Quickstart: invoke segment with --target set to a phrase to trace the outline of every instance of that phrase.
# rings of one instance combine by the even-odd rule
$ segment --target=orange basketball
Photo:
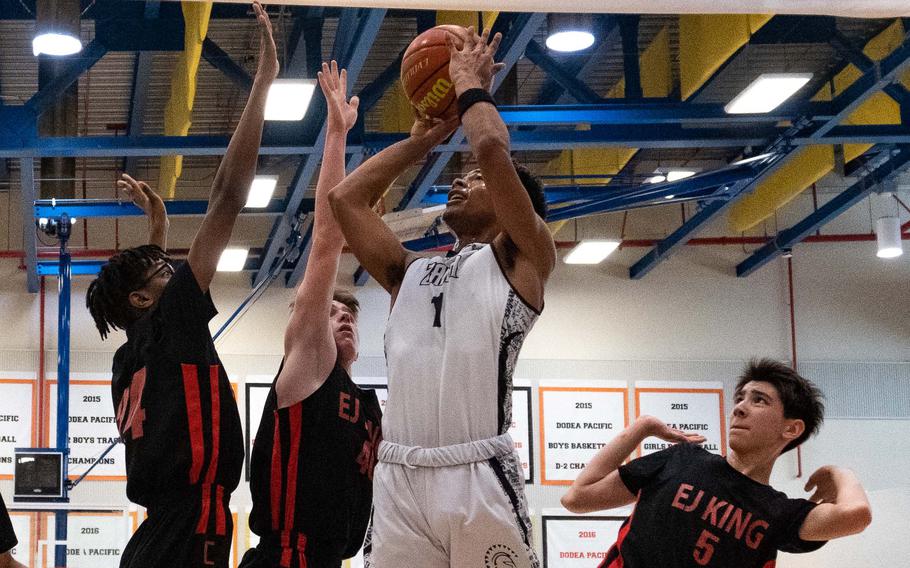
[[[405,52],[401,66],[401,82],[407,97],[421,115],[436,118],[446,118],[454,115],[457,111],[455,90],[449,75],[449,52],[446,43],[446,34],[455,35],[455,44],[460,47],[467,30],[461,26],[451,25],[440,25],[425,31],[412,41]]]

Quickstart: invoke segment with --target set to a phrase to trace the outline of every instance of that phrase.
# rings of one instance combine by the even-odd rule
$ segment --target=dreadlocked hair
[[[156,245],[144,245],[125,250],[111,257],[101,270],[98,277],[89,285],[86,295],[86,305],[102,338],[105,339],[110,332],[117,329],[125,329],[142,315],[143,311],[132,306],[129,300],[129,294],[139,288],[146,278],[149,269],[161,261],[170,261],[166,252]]]

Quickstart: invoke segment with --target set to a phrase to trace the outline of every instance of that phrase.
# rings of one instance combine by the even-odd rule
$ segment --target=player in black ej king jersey
[[[375,392],[358,389],[349,376],[358,352],[357,317],[359,303],[349,292],[333,291],[344,239],[328,204],[327,192],[344,178],[345,137],[357,118],[358,98],[346,99],[347,88],[346,73],[333,62],[324,65],[318,78],[327,102],[328,121],[323,161],[317,185],[312,247],[303,280],[297,291],[285,336],[284,359],[265,405],[251,454],[251,491],[253,502],[249,527],[261,537],[259,545],[246,553],[240,565],[244,568],[338,568],[344,558],[353,557],[363,544],[372,506],[372,475],[379,443],[381,414]]]
[[[598,452],[561,500],[564,506],[575,513],[614,508],[636,501],[634,513],[621,527],[617,541],[609,551],[600,568],[675,568],[704,566],[730,568],[774,568],[778,550],[796,553],[816,551],[828,540],[862,532],[872,519],[865,491],[851,471],[827,465],[810,475],[805,490],[816,489],[810,500],[790,498],[767,485],[777,456],[798,446],[818,430],[824,415],[818,388],[785,365],[768,359],[751,362],[738,382],[729,432],[729,450],[726,457],[713,454],[697,446],[704,437],[674,430],[656,418],[644,415]],[[653,436],[678,444],[661,451],[620,465],[645,438]]]
[[[163,249],[154,244],[126,250],[112,257],[87,291],[87,305],[103,338],[113,329],[126,329],[127,340],[114,357],[112,389],[118,428],[126,448],[127,496],[148,509],[148,517],[129,541],[121,560],[121,567],[152,568],[227,567],[232,536],[232,518],[228,507],[231,492],[238,486],[243,460],[243,446],[239,414],[232,390],[213,343],[208,323],[217,312],[207,291],[222,252],[229,241],[235,220],[243,207],[255,173],[262,132],[267,92],[279,69],[268,15],[258,3],[254,3],[261,38],[258,68],[247,104],[213,181],[207,213],[189,251],[187,261],[175,269]]]

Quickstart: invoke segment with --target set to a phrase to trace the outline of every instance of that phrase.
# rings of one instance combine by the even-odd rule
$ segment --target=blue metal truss
[[[286,211],[276,222],[270,234],[262,264],[253,278],[254,286],[266,278],[286,246],[294,224],[298,222],[299,206],[305,192],[315,174],[325,141],[326,127],[325,121],[326,113],[324,104],[314,106],[313,119],[307,118],[310,124],[319,124],[319,130],[312,148],[312,152],[305,157],[288,192]],[[341,66],[347,69],[349,87],[353,88],[386,13],[386,9],[345,9],[342,14],[337,33],[333,54]]]
[[[133,76],[133,90],[131,98],[127,131],[127,136],[136,137],[142,134],[147,99],[151,77],[154,53],[147,51],[141,51],[136,54]],[[157,18],[160,11],[160,2],[156,0],[148,0],[145,5],[143,18],[147,20]],[[137,156],[125,157],[123,167],[124,171],[133,176],[137,176],[138,162]]]
[[[65,213],[71,218],[89,218],[112,217],[144,216],[144,212],[131,202],[114,200],[86,200],[78,199],[66,200],[65,199],[34,200],[33,213],[34,219],[57,217]],[[164,205],[169,216],[182,216],[205,215],[209,203],[208,200],[165,200]],[[280,199],[272,199],[265,208],[245,208],[241,211],[241,215],[274,215],[284,212],[284,202]],[[304,199],[300,206],[305,213],[313,210],[313,199]]]
[[[873,192],[878,185],[886,182],[903,172],[910,161],[910,145],[898,147],[884,155],[875,166],[866,170],[859,180],[808,216],[788,229],[780,232],[767,244],[763,246],[736,267],[737,277],[746,277],[800,242],[808,236]]]
[[[910,35],[906,35],[901,45],[872,67],[866,69],[862,76],[841,93],[833,102],[835,113],[831,118],[809,132],[807,136],[801,137],[801,141],[810,143],[825,140],[825,136],[836,129],[850,128],[837,126],[871,96],[893,83],[898,76],[910,67]],[[630,269],[630,277],[634,279],[641,278],[681,245],[686,243],[718,213],[724,210],[740,196],[756,186],[762,179],[778,169],[792,157],[797,146],[790,144],[790,139],[797,139],[798,132],[791,135],[786,135],[769,150],[775,154],[776,159],[751,181],[731,189],[731,197],[728,201],[712,203],[707,206],[638,261]],[[798,121],[794,129],[801,129],[808,125]]]

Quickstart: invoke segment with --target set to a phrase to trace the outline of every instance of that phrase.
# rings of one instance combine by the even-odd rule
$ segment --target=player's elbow
[[[845,524],[850,530],[850,534],[856,534],[865,530],[872,523],[872,513],[871,508],[867,502],[850,507],[845,513]]]
[[[509,135],[507,130],[490,127],[485,129],[472,145],[474,153],[478,158],[488,156],[499,154],[509,155],[510,147]]]
[[[581,513],[585,512],[583,505],[583,500],[578,490],[574,488],[570,488],[561,498],[560,501],[561,505],[567,510],[573,513]]]

